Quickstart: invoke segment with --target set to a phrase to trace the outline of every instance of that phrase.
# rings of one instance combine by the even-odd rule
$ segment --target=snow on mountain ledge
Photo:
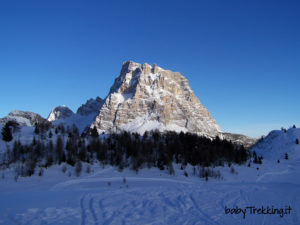
[[[146,117],[139,117],[141,118],[137,118],[126,124],[120,126],[119,128],[122,130],[127,130],[125,131],[140,133],[138,134],[143,135],[146,131],[157,130],[161,132],[168,130],[170,130],[174,131],[178,133],[182,131],[182,132],[186,132],[188,131],[186,128],[178,126],[179,125],[173,124],[169,124],[165,125],[155,120],[152,120]]]

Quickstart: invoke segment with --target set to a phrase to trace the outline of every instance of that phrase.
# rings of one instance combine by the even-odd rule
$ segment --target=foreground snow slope
[[[167,171],[161,171],[155,168],[140,170],[138,174],[131,170],[125,169],[122,173],[113,167],[108,166],[104,167],[96,163],[90,167],[92,172],[87,173],[87,164],[84,164],[80,177],[75,176],[74,167],[66,166],[66,173],[61,172],[64,165],[57,165],[47,169],[42,176],[38,176],[38,168],[32,177],[20,178],[15,182],[13,169],[0,170],[0,224],[18,224],[23,225],[28,224],[79,225],[124,224],[179,224],[227,225],[238,224],[300,224],[300,148],[295,142],[295,138],[299,138],[299,129],[291,129],[286,132],[280,131],[274,131],[256,146],[253,150],[264,156],[263,164],[238,165],[233,165],[234,170],[228,166],[213,168],[221,172],[222,178],[218,180],[211,178],[207,181],[199,178],[199,171],[197,167],[195,176],[192,168],[189,164],[185,169],[189,177],[184,176],[184,171],[180,169],[180,165],[174,165],[175,171],[175,176],[169,175]],[[236,214],[225,214],[225,207],[234,208],[257,207],[285,209],[291,208],[290,214],[283,215],[277,214],[251,214],[247,211],[244,219],[242,213]],[[285,152],[289,154],[289,160],[284,159]],[[280,158],[280,163],[276,162]]]
[[[87,165],[83,165],[83,171],[80,177],[74,176],[74,167],[67,167],[65,174],[61,170],[62,165],[45,170],[43,176],[39,177],[37,174],[29,178],[19,178],[17,182],[13,180],[13,171],[7,170],[1,175],[5,177],[0,179],[0,224],[79,224],[83,225],[92,224],[201,224],[207,225],[256,224],[300,224],[300,199],[299,195],[300,189],[300,165],[299,160],[287,160],[280,163],[266,160],[263,165],[254,164],[250,167],[233,165],[238,174],[232,174],[227,166],[214,169],[221,170],[223,178],[219,180],[210,179],[206,182],[193,174],[192,166],[185,168],[189,176],[185,177],[179,165],[175,165],[176,175],[170,176],[167,172],[156,169],[143,169],[137,174],[131,170],[120,172],[115,168],[96,165],[92,166],[89,174],[85,172]],[[292,210],[290,215],[285,215],[281,219],[280,215],[251,215],[249,212],[244,220],[242,214],[235,215],[225,214],[225,206],[230,207],[264,206],[283,208],[290,206]]]

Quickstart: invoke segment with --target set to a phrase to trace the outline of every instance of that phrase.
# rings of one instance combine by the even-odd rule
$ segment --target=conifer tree
[[[79,161],[77,161],[75,167],[75,172],[77,176],[80,176],[80,174],[82,170],[82,163]]]
[[[37,123],[35,123],[35,127],[34,132],[35,134],[39,134],[40,133],[39,124]]]
[[[51,129],[48,134],[48,137],[51,139],[53,135],[51,131]]]
[[[96,127],[94,126],[92,130],[91,131],[91,136],[96,138],[100,135],[99,134]]]
[[[64,146],[63,139],[59,136],[58,135],[56,142],[55,150],[56,154],[56,160],[58,161],[59,165],[60,163],[65,161],[65,159],[66,161],[64,152],[63,148]]]
[[[13,138],[10,128],[8,121],[2,129],[2,133],[1,131],[2,137],[2,139],[7,142],[10,142]]]
[[[33,137],[32,144],[33,146],[36,145],[36,140],[34,135]]]

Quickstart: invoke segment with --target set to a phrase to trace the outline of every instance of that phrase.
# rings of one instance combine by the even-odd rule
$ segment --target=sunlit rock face
[[[117,77],[97,116],[95,121],[92,125],[104,131],[116,128],[142,133],[147,130],[157,129],[162,130],[188,131],[202,135],[214,137],[221,132],[220,128],[204,106],[200,102],[191,89],[186,78],[179,73],[163,69],[155,65],[141,64],[130,61],[123,63],[119,77]]]

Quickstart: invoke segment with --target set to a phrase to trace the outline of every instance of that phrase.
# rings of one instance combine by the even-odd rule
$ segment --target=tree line
[[[30,144],[24,144],[18,140],[14,140],[12,147],[7,149],[6,153],[2,158],[1,165],[7,167],[14,163],[21,163],[22,167],[20,173],[24,176],[29,176],[33,174],[36,166],[43,167],[49,167],[54,164],[66,163],[72,166],[79,162],[84,162],[89,163],[100,162],[103,166],[108,165],[115,166],[122,170],[129,167],[137,172],[142,168],[147,167],[156,167],[162,170],[168,170],[172,175],[174,172],[172,162],[179,164],[205,167],[216,166],[222,166],[226,163],[234,163],[241,164],[246,162],[251,156],[249,152],[243,146],[234,144],[226,140],[222,140],[218,137],[212,139],[194,134],[190,133],[178,133],[170,131],[162,133],[158,131],[145,132],[142,136],[136,133],[131,133],[124,131],[116,133],[99,135],[96,128],[87,130],[80,135],[76,127],[66,128],[62,125],[53,128],[40,124],[36,124],[34,131],[35,134]]]

